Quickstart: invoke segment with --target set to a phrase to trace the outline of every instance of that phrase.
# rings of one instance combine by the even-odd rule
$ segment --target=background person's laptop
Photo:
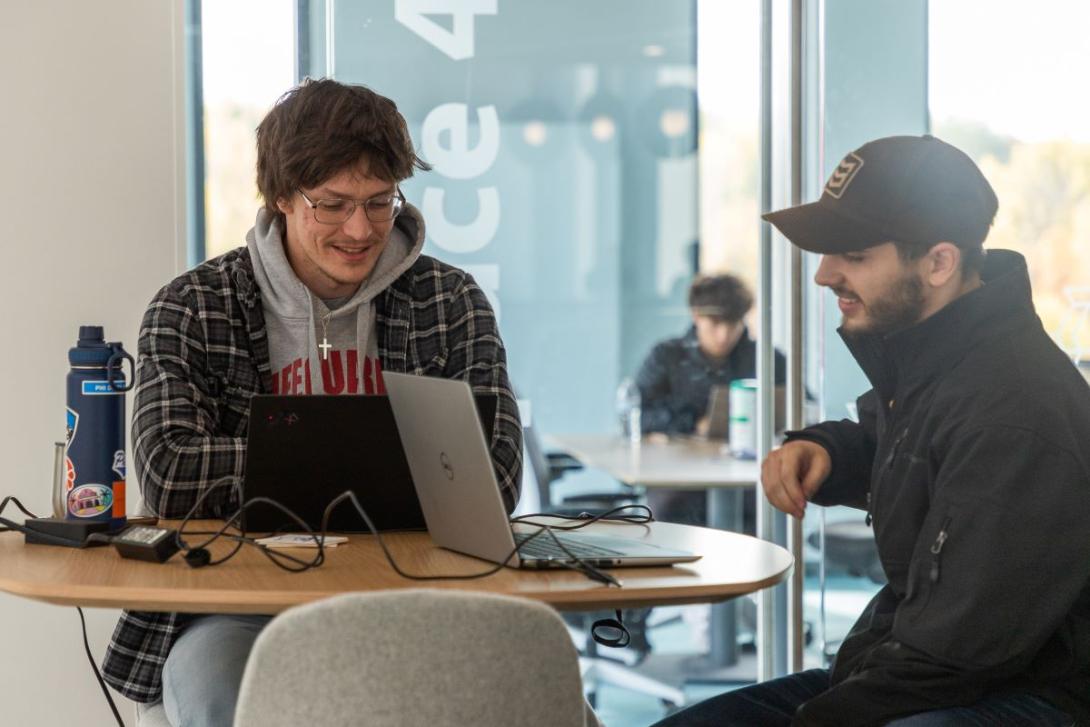
[[[424,529],[426,525],[387,396],[309,396],[257,395],[251,398],[243,498],[262,496],[278,501],[299,515],[311,530],[318,531],[326,505],[345,490],[352,490],[378,530]],[[299,526],[279,510],[264,503],[248,507],[242,520],[247,532],[299,531]],[[368,529],[351,502],[342,502],[331,515],[329,531],[362,532]],[[474,398],[483,422],[491,431],[496,407],[495,395],[482,395]]]
[[[708,422],[707,439],[727,440],[729,433],[729,386],[721,385],[713,385],[710,391],[706,415]]]
[[[710,391],[706,414],[709,424],[706,439],[725,441],[729,439],[730,402],[730,385],[713,385]],[[777,385],[774,390],[775,432],[781,432],[784,426],[785,416],[786,391],[784,385]]]
[[[497,483],[492,461],[475,407],[470,387],[464,381],[384,373],[384,381],[430,535],[438,546],[496,563],[503,563],[515,548],[515,537],[524,540],[527,534],[513,534]],[[689,552],[666,549],[638,540],[585,533],[555,533],[575,555],[595,566],[661,565],[698,560],[699,556]],[[524,546],[506,565],[524,568],[562,567],[562,562],[570,559],[547,534],[540,534]]]

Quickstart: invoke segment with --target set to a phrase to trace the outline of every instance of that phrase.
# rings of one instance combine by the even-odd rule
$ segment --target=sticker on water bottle
[[[97,516],[110,509],[113,503],[113,492],[109,486],[98,484],[87,484],[78,487],[68,493],[67,503],[69,512],[73,517],[86,518]]]
[[[87,397],[94,397],[115,396],[125,392],[113,388],[109,381],[84,381],[83,386],[83,395]],[[117,382],[119,386],[125,386],[125,379],[119,377]]]
[[[71,409],[66,407],[66,447],[71,445],[72,440],[75,436],[79,419],[79,414]]]
[[[114,388],[110,381],[89,381],[82,382],[82,395],[119,395],[125,393]],[[116,384],[120,387],[124,387],[125,383],[123,377],[118,377]]]

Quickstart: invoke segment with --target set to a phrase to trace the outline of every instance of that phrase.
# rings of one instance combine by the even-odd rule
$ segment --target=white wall
[[[52,442],[63,436],[66,356],[81,324],[104,324],[108,340],[120,340],[135,352],[139,322],[150,296],[184,267],[183,0],[17,0],[0,4],[0,249],[4,258],[0,273],[0,379],[5,387],[0,425],[0,496],[14,494],[37,514],[49,514]],[[76,609],[48,605],[0,593],[0,622],[3,626],[0,656],[0,722],[12,725],[110,725],[115,724],[85,657]],[[93,654],[101,659],[119,611],[87,610]],[[128,724],[134,723],[132,706],[118,703]],[[139,491],[131,474],[129,493]]]

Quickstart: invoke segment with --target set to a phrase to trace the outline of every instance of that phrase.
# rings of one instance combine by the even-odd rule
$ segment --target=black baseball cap
[[[928,246],[947,240],[962,248],[979,248],[986,236],[999,205],[995,193],[975,163],[963,151],[930,135],[885,137],[870,142],[846,155],[828,179],[819,201],[768,213],[762,216],[774,225],[795,245],[805,250],[822,254],[853,252],[891,241]]]

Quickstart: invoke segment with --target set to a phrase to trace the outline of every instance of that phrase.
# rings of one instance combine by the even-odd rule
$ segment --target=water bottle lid
[[[104,342],[104,330],[102,326],[86,325],[82,325],[79,329],[79,344],[83,346],[86,341],[89,344]]]
[[[104,341],[104,332],[102,326],[84,325],[79,327],[79,336],[76,347],[70,348],[68,355],[70,365],[91,366],[105,366],[114,352]]]

